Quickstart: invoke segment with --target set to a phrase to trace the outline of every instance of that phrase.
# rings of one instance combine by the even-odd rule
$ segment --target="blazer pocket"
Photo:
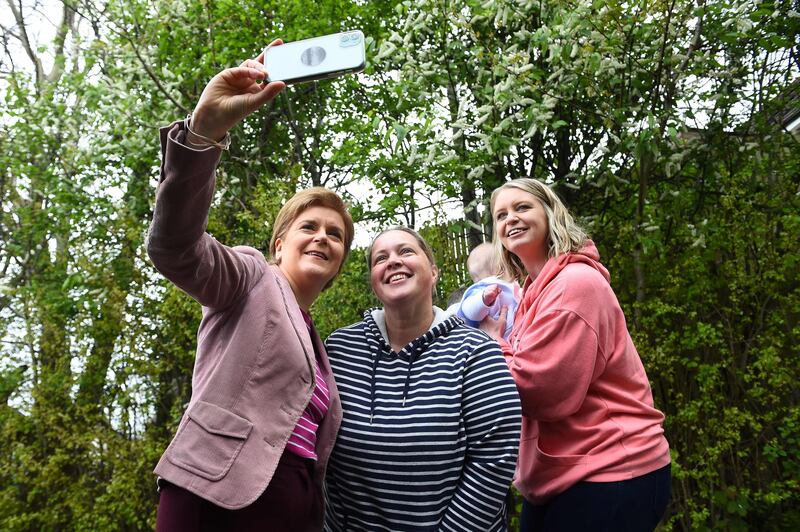
[[[227,474],[243,446],[252,429],[253,425],[250,421],[219,406],[199,400],[188,410],[186,422],[177,433],[165,454],[171,463],[211,481],[219,480]]]

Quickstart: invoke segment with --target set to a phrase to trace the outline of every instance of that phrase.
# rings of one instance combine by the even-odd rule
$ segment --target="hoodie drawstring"
[[[410,379],[412,366],[414,362],[418,357],[421,350],[419,343],[415,341],[411,346],[405,381],[404,385],[402,401],[402,406],[405,406],[405,403],[407,396],[410,384]]]
[[[407,367],[406,377],[404,385],[403,395],[402,402],[402,406],[405,406],[405,403],[409,387],[410,382],[411,366],[411,360],[409,360],[408,369]]]
[[[370,350],[375,352],[372,364],[370,382],[370,401],[369,424],[373,425],[376,395],[376,387],[377,369],[382,357],[393,355],[391,349],[372,316],[368,310],[365,314],[365,321],[369,324],[367,337]],[[427,344],[437,337],[445,333],[453,327],[463,322],[454,316],[450,318],[431,329],[422,336],[413,341],[408,348],[403,350],[408,353],[408,364],[403,389],[402,406],[405,406],[410,386],[412,365],[417,360]]]
[[[418,357],[421,350],[418,342],[414,342],[409,350],[410,352],[403,390],[402,402],[402,406],[405,406],[406,399],[409,391],[412,365]],[[372,373],[370,381],[370,425],[373,422],[374,416],[376,389],[376,384],[377,368],[383,353],[382,349],[376,355],[373,360],[372,369]]]
[[[376,385],[376,380],[377,368],[382,354],[382,350],[379,350],[373,360],[372,369],[372,373],[370,381],[370,414],[369,421],[370,425],[372,425],[374,414],[375,405]]]

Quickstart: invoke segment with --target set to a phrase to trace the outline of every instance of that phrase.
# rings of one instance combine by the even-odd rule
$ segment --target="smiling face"
[[[384,306],[390,308],[395,305],[411,303],[420,308],[431,308],[433,288],[438,277],[438,269],[432,263],[412,234],[398,230],[390,230],[379,236],[372,245],[370,259],[370,277],[372,289]]]
[[[493,213],[496,233],[503,247],[518,257],[530,272],[532,266],[544,263],[547,259],[547,246],[549,232],[548,217],[542,204],[533,194],[517,188],[507,188],[500,191],[494,200]]]
[[[312,206],[302,211],[291,223],[283,236],[275,240],[275,258],[281,270],[289,281],[299,300],[315,299],[324,286],[335,277],[340,268],[345,252],[345,225],[341,215],[330,207]]]

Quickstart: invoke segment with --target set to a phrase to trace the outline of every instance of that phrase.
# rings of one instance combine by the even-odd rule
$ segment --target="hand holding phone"
[[[237,67],[228,68],[220,72],[211,79],[204,89],[193,113],[191,122],[193,131],[212,140],[219,140],[242,119],[275,97],[285,86],[283,82],[261,83],[266,76],[262,55],[254,59],[247,59]],[[276,39],[269,46],[281,45],[282,39]]]
[[[279,81],[291,84],[336,77],[362,71],[366,64],[364,36],[361,31],[355,30],[318,37],[267,47],[264,52],[264,64],[270,82]]]

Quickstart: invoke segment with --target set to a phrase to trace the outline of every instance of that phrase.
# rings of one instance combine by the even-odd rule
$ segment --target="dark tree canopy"
[[[666,413],[665,431],[673,452],[673,498],[665,525],[669,529],[800,529],[800,355],[800,255],[797,244],[800,227],[800,19],[796,2],[678,1],[666,2],[479,0],[103,1],[7,2],[1,8],[0,111],[0,530],[152,530],[157,502],[152,468],[168,443],[189,398],[199,306],[156,274],[143,251],[159,170],[158,128],[190,113],[206,81],[221,69],[255,56],[274,35],[289,41],[359,27],[367,37],[368,68],[362,75],[294,87],[232,131],[233,147],[222,157],[208,230],[222,242],[267,248],[274,217],[284,200],[303,187],[323,184],[349,200],[363,243],[374,230],[394,222],[415,226],[434,244],[442,276],[437,302],[468,280],[463,262],[470,247],[492,236],[486,205],[492,189],[511,178],[535,177],[551,184],[592,235],[608,268],[654,390],[656,405]],[[323,335],[357,320],[375,301],[369,290],[363,248],[353,252],[342,275],[311,310]]]

